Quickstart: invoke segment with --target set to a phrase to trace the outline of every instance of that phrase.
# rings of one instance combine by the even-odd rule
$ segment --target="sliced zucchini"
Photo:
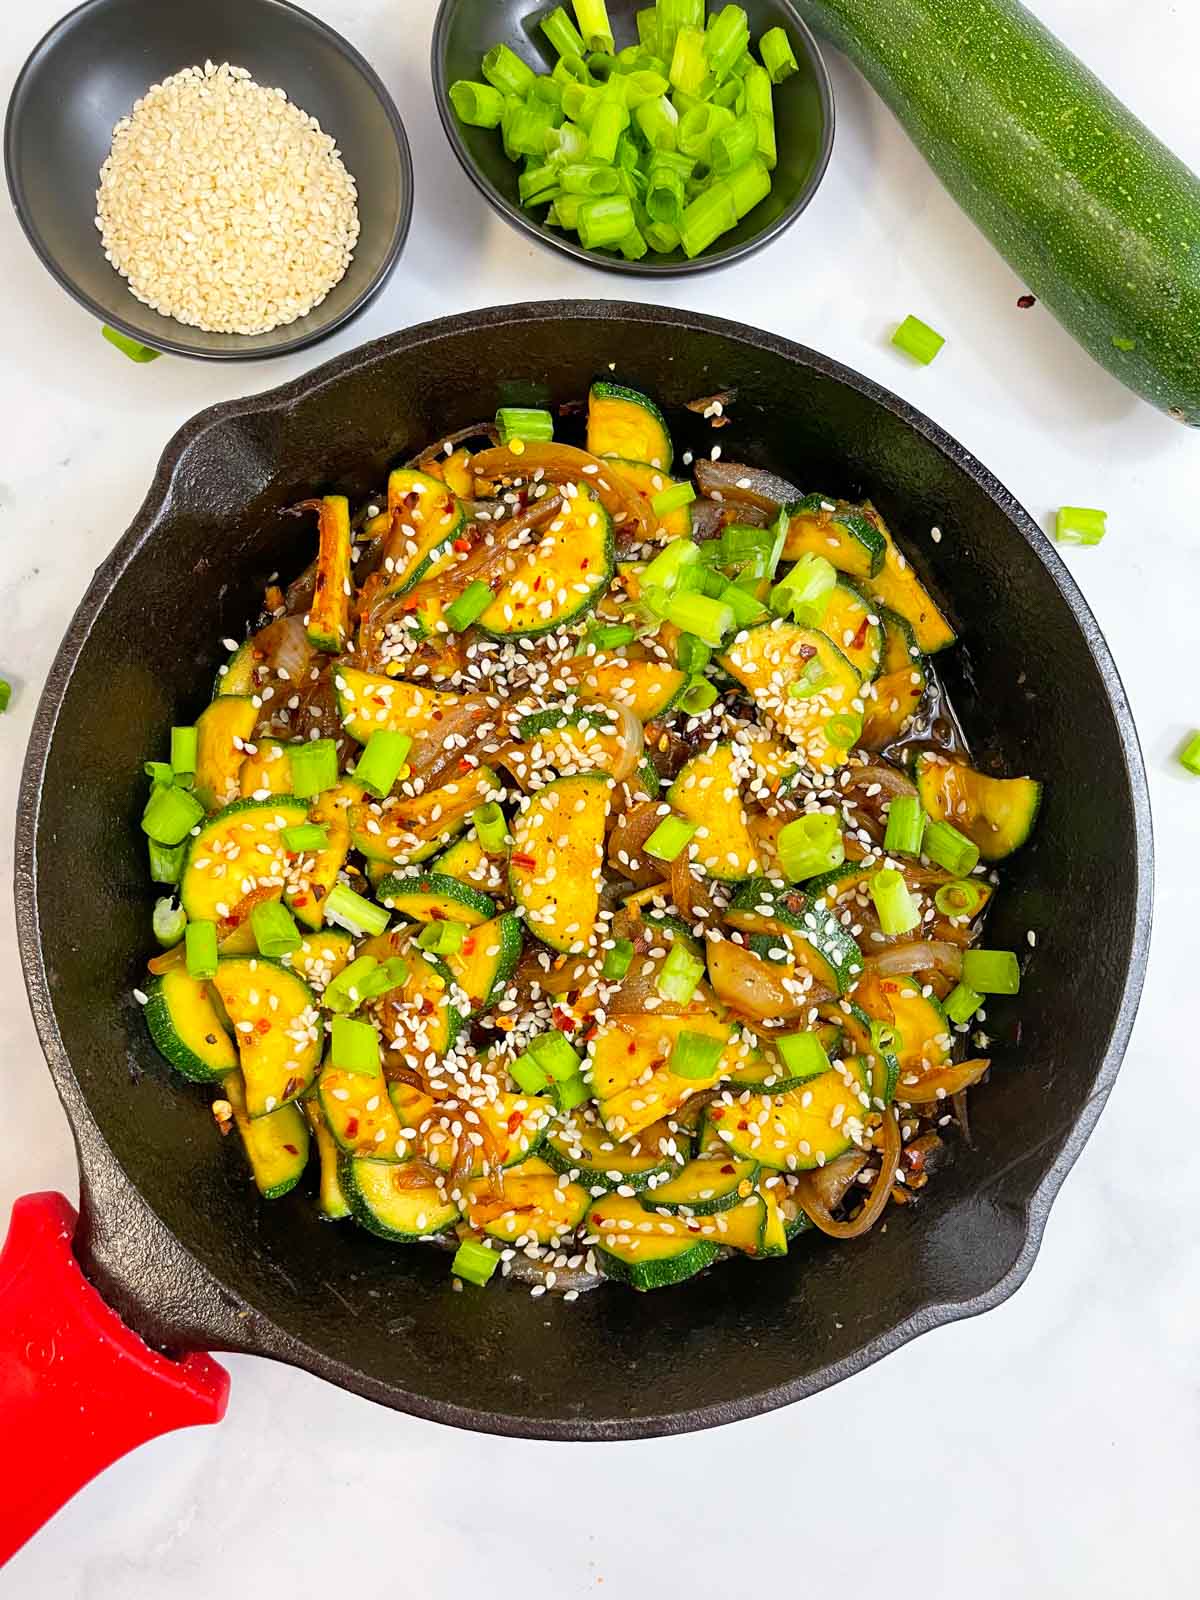
[[[1006,779],[988,777],[965,764],[922,753],[918,758],[915,776],[922,805],[931,819],[949,822],[976,844],[984,861],[1002,860],[1026,842],[1039,812],[1043,785],[1029,777]]]
[[[457,951],[432,961],[438,971],[456,986],[456,1000],[461,996],[469,1018],[483,1013],[502,996],[519,962],[523,943],[520,921],[513,913],[504,913],[473,928]]]
[[[641,500],[645,503],[649,520],[657,522],[657,536],[665,542],[678,537],[690,538],[693,525],[691,505],[680,506],[663,517],[655,517],[651,503],[661,493],[678,486],[678,482],[662,470],[647,463],[610,457],[608,469],[618,481],[624,484]]]
[[[462,702],[460,696],[387,676],[368,673],[350,666],[337,666],[334,671],[334,687],[339,713],[346,732],[359,743],[366,744],[372,732],[382,729],[404,733],[416,738],[426,735],[439,739],[438,723]]]
[[[583,953],[593,940],[597,916],[605,829],[609,810],[611,780],[599,773],[556,778],[531,797],[511,825],[513,842],[510,860],[510,887],[516,905],[522,909],[529,930],[552,948],[567,953]]]
[[[810,1170],[846,1153],[862,1135],[868,1100],[869,1081],[866,1066],[854,1056],[802,1087],[780,1095],[749,1095],[731,1104],[713,1103],[707,1115],[731,1154],[758,1161],[762,1166],[787,1171]]]
[[[405,1055],[412,1055],[428,1065],[444,1056],[453,1046],[463,1026],[463,1019],[452,1001],[448,981],[410,940],[402,928],[363,941],[358,954],[374,956],[381,964],[394,956],[402,955],[409,969],[403,982],[372,1003],[371,1009],[379,1020],[385,1042]]]
[[[394,1163],[410,1160],[415,1152],[415,1140],[403,1136],[399,1119],[390,1097],[388,1085],[382,1072],[367,1074],[344,1071],[326,1063],[317,1082],[317,1099],[330,1136],[340,1150],[351,1155]]]
[[[222,1080],[222,1093],[231,1105],[235,1122],[259,1193],[264,1199],[277,1199],[291,1191],[299,1181],[307,1164],[310,1146],[309,1129],[300,1108],[294,1104],[285,1105],[268,1115],[253,1117],[248,1114],[242,1075],[235,1070]]]
[[[340,1181],[356,1221],[369,1231],[389,1241],[407,1243],[437,1236],[452,1228],[459,1219],[459,1208],[433,1185],[412,1186],[405,1181],[406,1174],[403,1165],[343,1156],[339,1169]]]
[[[953,1043],[953,1030],[940,1003],[932,994],[926,995],[918,982],[909,976],[878,976],[873,973],[862,978],[854,992],[855,1001],[868,1015],[889,1027],[894,1035],[893,1050],[902,1073],[935,1071],[949,1061]]]
[[[296,971],[319,993],[341,972],[351,959],[353,944],[351,935],[342,929],[330,928],[303,934],[300,947],[281,958],[282,963]]]
[[[179,964],[156,978],[148,985],[145,1017],[152,1039],[160,1052],[172,1066],[186,1078],[200,1082],[219,1080],[238,1068],[238,1053],[214,1005],[209,983],[191,977],[185,966]]]
[[[864,749],[878,750],[902,736],[918,709],[928,686],[928,679],[923,666],[919,660],[895,672],[881,674],[871,686],[871,695],[864,697],[866,708],[861,742]]]
[[[873,1027],[873,1020],[857,1002],[842,1000],[837,1007],[823,1009],[822,1016],[835,1017],[844,1034],[846,1049],[857,1055],[866,1066],[871,1089],[872,1102],[879,1110],[890,1104],[895,1095],[900,1077],[900,1064],[889,1035]]]
[[[673,444],[662,413],[652,400],[635,390],[614,383],[597,381],[589,390],[586,444],[587,450],[593,455],[648,464],[662,472],[670,472],[673,460]]]
[[[682,1016],[641,1015],[611,1018],[597,1028],[589,1044],[588,1074],[603,1125],[618,1140],[626,1142],[662,1118],[672,1116],[693,1095],[732,1076],[746,1047],[736,1039],[734,1027],[702,1009]],[[682,1032],[699,1033],[720,1040],[726,1047],[709,1075],[699,1078],[679,1076],[668,1065],[674,1046]]]
[[[537,1153],[555,1117],[555,1107],[547,1097],[501,1092],[493,1098],[471,1100],[470,1106],[476,1131],[481,1131],[504,1169],[522,1162]],[[444,1106],[419,1090],[400,1081],[390,1084],[390,1097],[407,1138],[414,1131],[416,1152],[438,1171],[451,1172],[463,1129],[472,1126],[463,1121],[463,1105],[456,1100]],[[472,1161],[467,1177],[476,1178],[484,1176],[484,1152],[471,1140]]]
[[[249,639],[236,649],[222,670],[218,672],[214,689],[214,698],[225,695],[248,697],[254,695],[257,685],[256,670],[260,663],[253,639]]]
[[[749,934],[777,931],[765,924],[778,924],[787,930],[786,937],[796,961],[811,972],[815,981],[841,995],[851,988],[862,969],[863,957],[860,947],[830,908],[819,905],[812,893],[779,885],[768,879],[755,879],[743,886],[734,897],[727,917],[731,925]]]
[[[586,1188],[563,1177],[542,1159],[535,1156],[505,1170],[501,1192],[497,1195],[488,1181],[480,1180],[467,1184],[465,1214],[471,1226],[508,1244],[518,1239],[551,1246],[574,1232],[582,1221],[590,1199]]]
[[[880,666],[884,674],[895,673],[913,664],[921,664],[923,658],[910,623],[901,614],[881,606],[878,612],[883,630],[883,648]]]
[[[319,544],[313,595],[306,623],[307,641],[320,651],[337,654],[345,649],[351,630],[351,595],[352,538],[348,500],[342,495],[328,495],[321,500],[319,515]]]
[[[692,955],[703,958],[704,943],[681,916],[648,904],[642,909],[641,920],[666,943],[682,942]]]
[[[513,553],[513,570],[504,576],[493,600],[477,621],[480,629],[496,638],[537,636],[586,615],[607,589],[615,572],[615,546],[611,517],[594,493],[582,482],[538,541]]]
[[[637,768],[634,778],[628,780],[634,799],[641,798],[656,799],[660,796],[662,788],[662,780],[649,757],[643,757]]]
[[[439,855],[433,865],[438,874],[453,878],[466,885],[489,895],[506,892],[508,883],[508,850],[502,854],[492,854],[486,851],[471,828]]]
[[[208,812],[218,811],[237,799],[240,792],[240,771],[245,758],[244,745],[251,740],[259,713],[251,698],[224,693],[207,706],[197,720],[197,749],[194,794]]]
[[[710,1215],[733,1208],[752,1193],[759,1166],[756,1160],[722,1154],[697,1158],[689,1162],[676,1175],[642,1193],[642,1204],[650,1209],[695,1216]]]
[[[749,692],[766,721],[794,744],[807,765],[817,771],[828,771],[842,764],[858,739],[850,723],[863,711],[858,673],[842,653],[824,634],[779,619],[753,627],[739,634],[718,663]],[[814,661],[823,676],[815,692],[793,697],[790,691]]]
[[[613,658],[598,658],[587,663],[586,676],[579,685],[579,699],[586,704],[602,703],[620,706],[630,711],[644,724],[661,717],[669,711],[687,686],[688,676],[668,663],[652,660]]]
[[[824,557],[838,570],[858,579],[874,578],[884,564],[887,542],[883,534],[862,509],[842,501],[835,502],[817,494],[808,496],[790,509],[789,527],[783,553],[784,560],[795,561],[807,553]]]
[[[878,512],[868,504],[863,506],[863,512],[882,535],[885,542],[885,555],[880,569],[866,581],[867,592],[883,605],[899,614],[910,624],[918,647],[926,654],[933,654],[953,644],[957,638],[954,630],[895,543]]]
[[[339,1175],[339,1148],[328,1128],[317,1097],[310,1095],[302,1103],[304,1113],[317,1148],[319,1167],[318,1209],[321,1216],[329,1220],[343,1220],[350,1215],[350,1205],[341,1186]]]
[[[592,1188],[621,1186],[640,1192],[657,1179],[679,1172],[683,1152],[680,1140],[664,1122],[654,1123],[627,1143],[617,1143],[601,1125],[576,1114],[551,1127],[541,1152],[545,1160],[558,1171]]]
[[[524,747],[520,755],[512,746],[503,759],[523,786],[534,787],[546,774],[611,773],[618,763],[627,764],[628,752],[626,736],[620,725],[619,715],[595,705],[571,710],[559,707],[552,707],[522,718],[517,726]]]
[[[446,484],[422,472],[404,468],[395,470],[389,476],[387,494],[391,528],[384,547],[385,561],[392,561],[389,593],[402,594],[419,581],[433,577],[446,568],[453,553],[453,543],[465,527],[465,511]]]
[[[851,583],[843,580],[834,585],[820,627],[855,668],[864,683],[872,682],[879,674],[883,652],[884,634],[882,623],[873,607]]]
[[[761,870],[740,791],[732,744],[718,743],[696,755],[683,766],[667,794],[668,801],[684,818],[699,825],[693,841],[694,859],[707,875],[724,882],[739,882]]]
[[[700,1236],[698,1218],[692,1232],[677,1219],[648,1216],[635,1198],[610,1195],[591,1202],[585,1219],[590,1235],[596,1235],[595,1249],[607,1276],[643,1292],[680,1283],[709,1267],[720,1256],[720,1245],[713,1239]]]
[[[201,825],[199,832],[190,841],[180,880],[180,899],[190,921],[228,919],[233,908],[258,886],[283,884],[287,879],[289,860],[281,838],[284,829],[308,821],[308,803],[281,795],[268,802],[236,801]]]
[[[291,793],[291,769],[287,754],[287,747],[282,741],[261,736],[255,743],[254,754],[244,755],[239,772],[239,790],[242,798],[264,801],[275,795]]]
[[[748,782],[751,794],[757,798],[770,797],[786,792],[803,769],[803,763],[794,745],[758,724],[746,724],[738,729],[734,742],[740,755],[748,759],[752,770]]]
[[[314,993],[299,974],[263,957],[237,957],[220,960],[212,983],[232,1024],[238,1048],[248,1113],[253,1118],[264,1115],[302,1095],[314,1080],[320,1061],[323,1031]]]
[[[376,893],[380,903],[406,917],[419,922],[452,921],[473,927],[493,917],[496,911],[495,903],[486,895],[465,885],[455,878],[430,873],[410,876],[390,875],[379,884]]]
[[[787,1220],[774,1189],[760,1185],[758,1191],[764,1207],[764,1216],[757,1255],[761,1259],[787,1255],[789,1239]]]
[[[413,798],[393,796],[383,802],[363,798],[351,804],[347,812],[352,846],[372,862],[401,867],[420,863],[435,854],[465,829],[473,811],[503,789],[493,770],[481,766],[439,788],[427,790]]]
[[[300,922],[311,929],[320,929],[324,922],[324,903],[345,863],[351,845],[350,806],[361,801],[362,791],[357,785],[346,782],[321,793],[311,804],[309,819],[326,831],[328,843],[316,852],[288,856],[289,868],[285,899]]]

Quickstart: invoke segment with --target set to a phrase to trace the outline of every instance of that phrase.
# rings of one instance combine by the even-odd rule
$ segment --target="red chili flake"
[[[731,1164],[723,1164],[720,1170],[723,1174],[732,1175],[735,1170],[734,1166]]]
[[[868,626],[869,626],[868,619],[864,617],[851,643],[851,648],[862,648],[865,644]]]
[[[282,1147],[286,1152],[294,1156],[297,1155],[297,1148],[293,1145],[289,1143],[285,1143]]]
[[[580,570],[582,571],[587,570],[590,564],[590,558],[585,557],[580,564]]]
[[[524,1114],[519,1111],[514,1111],[507,1120],[506,1127],[507,1132],[510,1136],[515,1134],[522,1124],[524,1120]]]
[[[564,1033],[573,1033],[578,1028],[578,1022],[560,1007],[556,1006],[552,1008],[552,1019],[556,1027]]]
[[[359,1119],[356,1117],[352,1117],[347,1120],[346,1129],[346,1136],[353,1139],[357,1134],[359,1130]]]
[[[301,907],[307,904],[308,897],[305,895],[297,895],[293,897],[292,902],[293,906],[297,907]]]
[[[603,1215],[599,1212],[592,1213],[592,1222],[594,1226],[602,1226],[604,1220]]]
[[[796,653],[802,660],[806,661],[816,656],[817,652],[815,647],[807,644],[802,644],[797,647]]]
[[[910,1171],[915,1174],[920,1173],[924,1170],[925,1162],[924,1152],[920,1149],[909,1147],[903,1152],[903,1159]]]
[[[430,920],[435,922],[448,920],[443,912],[438,907],[430,907]]]
[[[469,539],[460,536],[453,541],[453,548],[456,552],[463,553],[469,552],[471,548],[471,543]]]
[[[536,858],[520,852],[512,854],[511,860],[513,864],[527,870],[533,870],[537,865]]]
[[[595,1037],[598,1030],[598,1024],[592,1021],[582,1035],[584,1042],[589,1042]]]
[[[630,1042],[627,1048],[627,1053],[632,1055],[636,1054],[638,1046],[636,1040]]]
[[[267,1018],[259,1018],[255,1023],[255,1032],[261,1035],[265,1035],[271,1031],[271,1024]]]
[[[707,1113],[709,1119],[713,1121],[719,1121],[723,1119],[725,1113],[723,1109],[719,1107],[710,1106]]]
[[[464,956],[469,956],[473,954],[475,947],[475,940],[474,936],[470,936],[464,939],[461,949]]]
[[[1027,310],[1035,306],[1037,302],[1035,296],[1030,293],[1025,293],[1018,298],[1017,305],[1020,309]]]

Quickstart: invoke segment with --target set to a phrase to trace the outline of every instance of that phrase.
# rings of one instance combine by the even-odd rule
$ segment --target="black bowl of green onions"
[[[834,112],[829,76],[814,39],[787,0],[753,0],[723,5],[717,0],[568,0],[534,7],[526,0],[443,0],[433,35],[432,68],[438,111],[455,154],[477,188],[507,220],[547,245],[594,266],[640,275],[677,275],[727,265],[754,252],[783,232],[807,206],[823,177],[833,142]]]

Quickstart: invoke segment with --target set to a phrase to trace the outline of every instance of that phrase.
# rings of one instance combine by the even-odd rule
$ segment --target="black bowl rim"
[[[253,0],[273,10],[296,13],[324,35],[351,64],[378,99],[393,130],[401,169],[401,210],[388,251],[375,274],[353,302],[339,314],[287,342],[266,349],[246,347],[227,351],[201,349],[174,338],[149,336],[119,316],[109,312],[76,284],[41,239],[17,171],[16,150],[20,112],[27,79],[81,13],[109,5],[113,0],[85,0],[51,26],[32,49],[15,80],[9,100],[4,129],[4,155],[7,183],[14,211],[30,245],[53,278],[83,308],[139,344],[163,353],[198,360],[230,362],[262,361],[292,354],[326,339],[358,316],[383,288],[399,261],[411,224],[414,199],[414,172],[408,137],[396,105],[379,75],[362,54],[328,23],[289,0]]]
[[[832,153],[836,128],[836,111],[831,76],[817,40],[789,0],[772,0],[787,15],[789,27],[803,39],[816,78],[822,113],[822,137],[814,171],[794,201],[769,225],[742,244],[679,262],[627,261],[604,252],[592,252],[565,236],[559,237],[516,206],[478,169],[465,145],[450,104],[444,54],[451,17],[460,0],[441,0],[432,38],[431,63],[434,97],[441,122],[455,158],[475,187],[505,220],[545,247],[597,269],[625,275],[659,279],[692,275],[725,267],[752,256],[786,231],[809,205],[823,181]]]
[[[568,319],[652,322],[665,315],[658,307],[622,302],[565,300],[499,306],[424,323],[361,346],[276,389],[209,407],[183,425],[167,445],[145,500],[129,529],[97,570],[60,646],[40,698],[22,773],[17,814],[14,884],[18,938],[26,987],[41,1046],[72,1128],[82,1172],[81,1232],[75,1242],[85,1266],[129,1322],[154,1321],[148,1301],[155,1285],[170,1281],[190,1314],[186,1334],[159,1319],[160,1342],[170,1347],[242,1351],[288,1362],[373,1401],[427,1420],[504,1436],[594,1442],[680,1434],[757,1416],[811,1395],[869,1366],[924,1332],[998,1307],[1020,1287],[1034,1265],[1053,1201],[1091,1134],[1120,1068],[1141,997],[1150,942],[1154,876],[1153,828],[1146,773],[1131,709],[1112,655],[1081,592],[1044,532],[1004,486],[940,426],[878,383],[809,348],[744,324],[685,310],[669,312],[682,336],[697,330],[741,341],[848,385],[894,414],[973,479],[1032,548],[1062,593],[1095,663],[1118,728],[1133,807],[1135,911],[1130,958],[1107,1047],[1097,1067],[1093,1089],[1051,1167],[1027,1199],[1025,1240],[1011,1268],[987,1290],[963,1300],[932,1299],[851,1355],[805,1376],[722,1403],[635,1420],[540,1420],[455,1405],[381,1383],[301,1341],[224,1286],[166,1228],[112,1153],[88,1107],[56,1024],[51,983],[41,947],[37,883],[37,839],[44,774],[63,698],[92,627],[133,557],[156,532],[190,448],[211,428],[245,417],[281,411],[352,370],[398,349],[408,352],[447,334],[485,331],[513,319],[538,324]]]

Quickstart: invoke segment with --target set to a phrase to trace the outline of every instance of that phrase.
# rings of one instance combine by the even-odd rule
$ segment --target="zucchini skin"
[[[853,60],[902,123],[949,192],[1082,346],[1121,382],[1178,421],[1200,427],[1200,181],[1070,51],[1015,0],[796,0],[802,16]]]

